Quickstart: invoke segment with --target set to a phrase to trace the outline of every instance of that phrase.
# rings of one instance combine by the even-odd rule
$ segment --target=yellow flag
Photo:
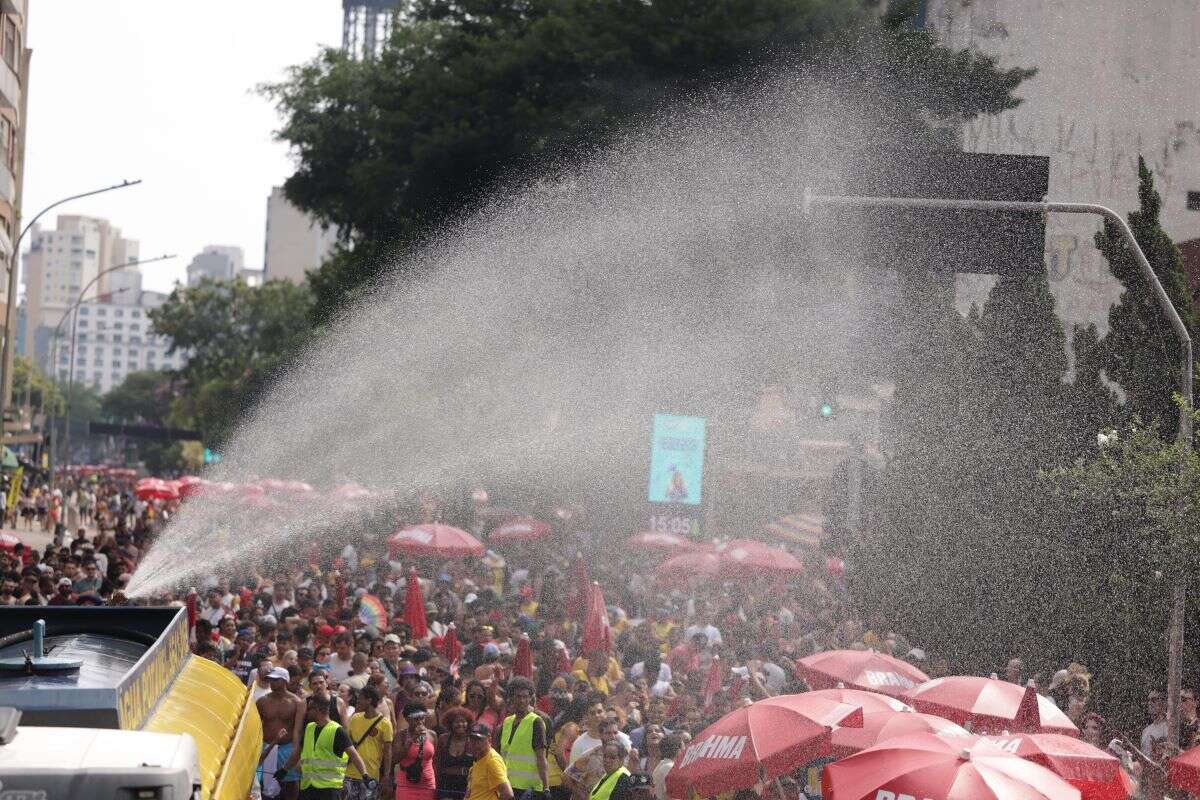
[[[13,474],[7,499],[6,507],[6,511],[12,509],[16,504],[19,498],[23,474],[23,466],[19,466]]]

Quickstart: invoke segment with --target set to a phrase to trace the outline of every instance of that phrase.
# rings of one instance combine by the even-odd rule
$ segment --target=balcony
[[[27,0],[1,0],[0,5],[5,13],[20,15],[22,23],[25,19],[27,7]]]
[[[4,161],[0,159],[0,200],[5,201],[11,205],[15,203],[15,189],[16,185],[14,176],[12,172]]]
[[[20,80],[10,66],[0,58],[0,105],[6,108],[14,109],[19,111],[21,94],[22,89]]]

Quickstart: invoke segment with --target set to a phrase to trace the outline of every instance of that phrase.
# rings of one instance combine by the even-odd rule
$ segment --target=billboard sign
[[[706,422],[705,418],[667,414],[655,414],[653,427],[648,495],[649,502],[688,505],[700,505],[702,497]]]

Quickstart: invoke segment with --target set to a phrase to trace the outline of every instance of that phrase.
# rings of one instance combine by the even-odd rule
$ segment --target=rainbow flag
[[[377,596],[370,594],[365,594],[360,601],[358,612],[358,619],[365,625],[373,626],[381,630],[387,628],[387,613],[383,603]]]

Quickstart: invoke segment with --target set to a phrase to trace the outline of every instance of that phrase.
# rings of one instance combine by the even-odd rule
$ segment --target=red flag
[[[449,668],[452,674],[457,676],[458,672],[458,667],[463,651],[463,647],[457,636],[456,625],[451,623],[443,639],[443,654],[447,659]]]
[[[569,653],[565,646],[563,646],[558,648],[558,654],[559,658],[558,663],[558,672],[564,674],[572,672],[572,661]]]
[[[581,654],[585,657],[597,651],[611,652],[613,640],[604,599],[598,583],[592,582],[588,588],[586,600]]]
[[[514,676],[519,676],[532,679],[533,675],[533,666],[530,640],[528,634],[522,634],[518,641],[516,653],[514,659],[512,670]]]
[[[723,681],[723,671],[719,656],[713,656],[710,666],[703,688],[702,694],[705,708],[709,708],[713,703],[715,696],[721,689]]]
[[[404,615],[404,621],[410,627],[412,640],[418,640],[426,638],[429,633],[425,609],[425,604],[416,570],[412,569],[409,574],[407,582]]]

